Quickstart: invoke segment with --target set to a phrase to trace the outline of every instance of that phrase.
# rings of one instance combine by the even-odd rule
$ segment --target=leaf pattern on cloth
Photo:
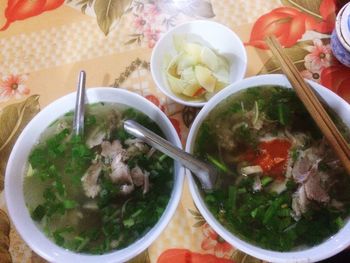
[[[8,216],[4,210],[0,209],[0,258],[2,263],[8,263],[13,262],[12,259],[11,255],[9,251],[10,241],[10,235],[9,237],[10,232],[10,228],[11,226],[10,221]]]
[[[33,251],[32,250],[31,263],[47,263],[47,262],[46,260],[42,258],[37,254]]]
[[[182,118],[186,127],[189,128],[197,115],[199,111],[199,108],[195,107],[185,106],[183,110],[182,111]]]
[[[312,41],[302,41],[289,48],[284,49],[286,53],[297,67],[300,71],[305,69],[305,56],[309,53],[306,47],[308,47],[312,45]],[[266,62],[261,70],[258,74],[278,73],[282,72],[281,68],[278,62],[274,56],[273,56]]]
[[[266,261],[263,261],[242,252],[240,250],[236,250],[232,253],[231,258],[234,262],[247,263],[261,263]]]
[[[350,103],[350,69],[340,64],[332,55],[329,38],[318,39],[316,38],[312,40],[301,41],[290,48],[285,48],[286,52],[301,73],[303,77],[319,83],[336,93],[345,100]],[[282,72],[278,63],[274,57],[270,57],[258,74],[278,73]]]
[[[281,0],[281,3],[286,6],[294,7],[295,8],[300,10],[298,11],[304,12],[314,17],[315,19],[322,20],[322,17],[320,13],[320,6],[323,1],[324,0]]]
[[[189,213],[193,216],[196,221],[195,225],[194,223],[193,226],[195,228],[200,227],[204,225],[205,223],[206,225],[206,222],[202,215],[198,212],[190,209],[188,209]]]
[[[111,27],[115,21],[117,21],[123,15],[125,10],[129,7],[132,1],[130,0],[96,0],[94,4],[94,9],[97,19],[98,24],[103,33],[107,36],[110,31]]]
[[[77,4],[81,6],[81,10],[84,15],[85,13],[85,12],[88,7],[92,7],[92,5],[94,1],[95,0],[79,0],[79,2]],[[65,2],[69,3],[73,2],[73,0],[68,0]]]
[[[4,108],[0,113],[0,124],[1,122],[0,131],[0,176],[0,190],[3,190],[3,181],[5,173],[6,164],[14,143],[18,136],[22,130],[31,119],[39,112],[40,108],[38,100],[39,100],[39,95],[32,95],[22,102],[9,105]]]
[[[146,251],[143,252],[138,255],[132,259],[126,262],[129,263],[148,263],[152,262],[150,260],[149,254],[147,249]]]

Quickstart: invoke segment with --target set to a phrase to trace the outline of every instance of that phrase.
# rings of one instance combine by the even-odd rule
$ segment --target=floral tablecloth
[[[246,76],[280,72],[280,69],[263,41],[267,34],[275,34],[305,78],[311,79],[324,85],[350,102],[350,69],[343,66],[334,59],[329,44],[336,13],[346,1],[324,0],[123,0],[0,0],[0,187],[1,191],[0,202],[0,262],[46,262],[28,248],[20,238],[6,216],[6,208],[3,192],[3,179],[7,160],[12,147],[21,130],[39,110],[57,98],[75,90],[78,72],[83,68],[87,73],[87,87],[111,86],[117,88],[127,89],[140,94],[150,100],[168,115],[184,144],[188,129],[198,110],[177,104],[162,95],[152,80],[149,68],[150,55],[155,44],[161,35],[171,28],[186,21],[197,19],[207,19],[219,22],[234,30],[245,44],[249,60]],[[174,216],[163,233],[135,262],[258,262],[260,261],[235,249],[215,233],[195,208],[186,183],[185,184],[182,199]]]

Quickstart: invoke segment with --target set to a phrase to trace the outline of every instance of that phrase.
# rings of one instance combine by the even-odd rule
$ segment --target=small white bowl
[[[168,97],[177,102],[188,106],[201,107],[205,105],[206,101],[185,100],[181,98],[175,93],[171,91],[165,73],[167,66],[164,58],[167,56],[174,56],[177,54],[173,42],[173,35],[182,35],[191,34],[198,36],[206,43],[219,54],[227,59],[230,65],[229,73],[229,82],[233,83],[244,78],[247,65],[247,55],[243,44],[239,37],[230,29],[222,24],[210,21],[200,20],[194,21],[182,24],[168,31],[157,43],[152,52],[150,66],[153,79],[160,90]]]
[[[189,176],[189,184],[191,194],[197,207],[210,226],[224,239],[238,249],[243,251],[248,254],[260,259],[270,262],[286,262],[290,263],[312,262],[319,261],[332,256],[347,248],[350,244],[350,221],[348,220],[343,228],[337,233],[322,242],[321,244],[298,251],[288,252],[279,252],[261,248],[245,241],[233,234],[224,227],[219,222],[211,213],[207,207],[202,197],[201,192],[192,176]],[[274,74],[269,75],[263,75],[247,78],[228,87],[214,96],[201,110],[194,121],[190,130],[186,145],[186,152],[193,152],[197,133],[202,123],[211,111],[221,102],[231,95],[241,90],[262,85],[278,85],[291,88],[291,85],[284,75]],[[350,105],[344,100],[328,89],[312,81],[307,81],[334,111],[339,115],[347,126],[350,127]]]
[[[124,262],[132,258],[146,249],[160,234],[169,222],[175,211],[179,202],[181,195],[184,176],[183,168],[176,161],[174,168],[174,184],[169,202],[163,214],[159,220],[148,233],[124,249],[114,251],[101,255],[92,255],[74,252],[63,248],[57,245],[45,236],[31,218],[25,203],[23,192],[23,182],[25,165],[33,145],[37,142],[41,133],[55,120],[69,111],[74,109],[76,93],[71,93],[53,102],[36,115],[23,131],[16,142],[11,153],[6,170],[5,181],[5,197],[10,217],[20,235],[27,244],[38,254],[50,262],[82,262],[86,263],[115,262]],[[158,124],[168,140],[178,147],[182,147],[178,136],[170,121],[162,111],[143,97],[125,90],[112,88],[94,88],[92,89],[87,89],[87,103],[101,102],[107,102],[120,103],[134,108],[142,112],[148,116]]]

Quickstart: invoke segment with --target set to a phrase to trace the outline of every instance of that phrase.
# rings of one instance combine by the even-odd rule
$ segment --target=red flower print
[[[310,16],[308,17],[307,21],[306,26],[308,30],[314,30],[318,32],[328,34],[326,33],[331,33],[334,28],[335,21],[337,10],[337,5],[336,0],[323,0],[321,4],[320,3],[320,8],[319,10],[322,17],[322,21],[317,20]]]
[[[313,72],[319,71],[326,67],[329,67],[332,63],[333,58],[332,55],[330,44],[324,45],[320,39],[314,39],[313,41],[314,45],[306,48],[310,53],[311,54],[306,55],[305,58],[305,67]]]
[[[152,17],[156,16],[160,14],[160,11],[157,5],[155,4],[147,4],[149,5],[145,5],[145,9],[144,11],[145,15]]]
[[[5,30],[9,27],[12,22],[26,19],[30,17],[36,16],[46,11],[52,10],[57,8],[63,4],[65,0],[34,0],[36,1],[30,0],[8,0],[7,6],[5,10],[5,16],[7,20],[4,26],[0,30],[1,31]]]
[[[251,33],[249,42],[244,44],[254,46],[261,49],[268,49],[267,45],[266,45],[264,40],[267,36],[271,35],[275,35],[277,39],[278,39],[282,46],[286,47],[290,47],[296,43],[302,36],[306,30],[305,23],[306,19],[306,15],[298,10],[294,8],[288,7],[280,7],[282,8],[277,8],[266,14],[262,16],[257,20],[253,26]]]
[[[320,81],[320,72],[313,72],[309,70],[304,70],[300,72],[301,74],[304,78],[312,80],[319,83]]]
[[[140,16],[136,16],[135,21],[134,19],[134,23],[135,27],[139,30],[142,30],[145,26],[147,22],[144,18]]]
[[[285,7],[277,8],[259,18],[255,23],[252,29],[249,42],[245,45],[251,45],[263,49],[267,49],[267,46],[264,41],[265,37],[272,34],[276,36],[283,47],[292,47],[303,35],[308,30],[313,30],[322,33],[330,33],[334,28],[336,13],[337,9],[336,0],[323,0],[320,5],[319,10],[322,19],[316,19],[312,16],[306,14],[293,7]]]
[[[236,263],[232,260],[221,258],[219,258],[213,255],[209,254],[202,254],[189,251],[191,250],[185,249],[168,249],[163,252],[159,257],[157,261],[157,263]]]
[[[55,9],[59,7],[63,4],[65,0],[46,0],[45,6],[44,7],[44,11],[54,10]]]
[[[173,125],[181,141],[181,132],[180,123],[177,119],[169,117],[169,119]]]
[[[161,104],[159,100],[155,95],[151,94],[144,97],[151,102],[159,108],[164,112],[165,112],[165,108],[164,105]],[[181,132],[180,123],[177,119],[170,117],[169,118],[170,122],[172,123],[175,129],[178,134],[180,139],[181,139]]]
[[[321,74],[321,84],[333,91],[343,98],[345,100],[350,103],[350,68],[344,66],[340,64],[337,64],[324,69]]]
[[[9,75],[1,80],[0,83],[0,100],[4,100],[9,99],[13,97],[17,98],[17,99],[22,97],[23,95],[27,95],[31,92],[30,91],[24,84],[25,79],[26,81],[26,76],[20,75]]]
[[[161,104],[159,100],[156,96],[151,94],[152,95],[148,95],[144,97],[151,102],[159,108],[160,108],[164,113],[165,109],[164,105]]]
[[[233,249],[233,247],[223,239],[222,239],[207,223],[203,225],[203,229],[202,230],[205,237],[201,244],[201,248],[204,250],[214,250],[215,255],[221,257],[227,256]]]
[[[155,44],[158,40],[160,36],[161,30],[151,28],[149,25],[145,30],[144,32],[144,36],[145,36],[148,43],[148,47],[151,48],[153,48]]]

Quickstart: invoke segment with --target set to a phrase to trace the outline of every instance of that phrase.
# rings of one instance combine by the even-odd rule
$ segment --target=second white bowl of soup
[[[179,164],[126,133],[123,128],[123,120],[132,119],[162,135],[175,145],[182,147],[179,138],[173,126],[164,113],[151,103],[139,95],[121,89],[105,88],[88,89],[86,95],[87,103],[85,113],[85,128],[83,138],[72,134],[73,112],[76,94],[72,93],[57,100],[42,110],[27,126],[19,137],[13,149],[8,162],[5,180],[5,196],[10,217],[21,237],[35,252],[50,262],[125,262],[143,251],[157,238],[168,223],[175,211],[181,195],[183,179],[183,171]]]
[[[235,247],[255,257],[271,262],[312,262],[321,260],[336,254],[350,245],[350,224],[348,220],[350,212],[350,179],[337,158],[295,94],[285,76],[281,75],[263,75],[245,79],[230,86],[213,97],[198,114],[191,128],[186,145],[186,150],[215,165],[219,173],[217,188],[211,192],[203,192],[193,177],[189,176],[190,190],[199,211],[216,232]],[[330,108],[338,126],[349,140],[350,106],[345,101],[329,90],[314,82],[309,82]]]

